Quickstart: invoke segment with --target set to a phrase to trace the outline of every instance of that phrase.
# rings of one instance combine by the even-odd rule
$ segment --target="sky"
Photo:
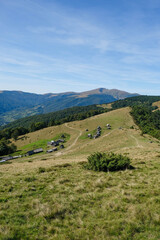
[[[0,0],[0,90],[16,90],[41,94],[48,93],[56,93],[72,91],[79,92],[100,88],[115,89],[125,90],[132,93],[136,93],[148,95],[160,95],[160,0],[49,0]]]

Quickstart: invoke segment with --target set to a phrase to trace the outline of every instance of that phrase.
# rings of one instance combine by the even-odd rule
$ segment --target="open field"
[[[5,240],[33,239],[41,240],[41,239],[92,240],[117,240],[121,239],[126,240],[139,240],[146,239],[156,240],[160,239],[160,215],[159,211],[160,207],[159,191],[160,179],[160,142],[152,137],[146,135],[142,136],[140,131],[129,114],[130,108],[124,108],[95,116],[91,118],[45,129],[26,135],[26,138],[19,139],[16,143],[19,149],[27,145],[43,139],[50,139],[63,132],[68,133],[70,137],[66,144],[65,149],[61,150],[56,153],[37,155],[11,161],[11,164],[0,164],[0,239]],[[108,173],[88,171],[84,167],[87,156],[96,151],[111,151],[124,154],[132,158],[131,163],[136,169]],[[96,139],[89,139],[85,136],[96,129],[99,124],[102,128],[102,135]],[[113,127],[109,130],[104,126],[108,123]]]

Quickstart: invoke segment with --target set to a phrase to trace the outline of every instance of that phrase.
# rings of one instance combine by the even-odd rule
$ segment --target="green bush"
[[[9,144],[7,140],[0,140],[0,156],[1,156],[5,155],[10,154],[16,151],[17,147],[13,144],[9,145]]]
[[[115,154],[111,152],[112,153],[103,153],[97,152],[93,154],[91,154],[88,158],[88,162],[86,166],[87,168],[88,169],[96,171],[115,171],[127,169],[131,168],[130,161],[129,157],[121,155],[122,154]]]
[[[43,173],[47,170],[45,168],[41,167],[39,167],[38,173]]]

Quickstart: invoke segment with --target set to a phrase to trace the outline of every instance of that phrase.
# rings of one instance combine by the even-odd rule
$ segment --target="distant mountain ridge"
[[[116,89],[111,89],[111,90],[103,88],[100,88],[92,90],[78,93],[76,92],[53,93],[41,94],[30,93],[19,91],[0,91],[0,125],[4,125],[15,120],[23,117],[52,112],[56,111],[75,106],[85,106],[94,104],[98,104],[109,103],[117,100],[139,95],[140,94],[134,93],[130,93]]]

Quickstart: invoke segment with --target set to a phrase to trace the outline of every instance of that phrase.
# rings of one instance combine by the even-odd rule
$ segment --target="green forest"
[[[113,103],[112,104],[112,109],[116,109],[129,106],[131,107],[136,106],[152,106],[153,103],[159,101],[160,101],[160,96],[138,96],[134,97],[128,98],[121,100],[119,100]],[[156,109],[156,107],[153,108]]]
[[[151,107],[135,106],[133,106],[132,109],[131,113],[136,123],[140,128],[144,134],[148,134],[160,140],[160,110],[154,111],[153,112]]]
[[[152,106],[153,103],[159,101],[160,101],[160,96],[136,96],[138,97],[125,98],[127,99],[117,101],[112,104],[112,109],[116,109],[129,106],[130,107],[132,108],[131,113],[133,117],[135,122],[140,128],[143,134],[148,134],[158,139],[160,139],[160,111],[155,109],[159,108],[156,106]]]

